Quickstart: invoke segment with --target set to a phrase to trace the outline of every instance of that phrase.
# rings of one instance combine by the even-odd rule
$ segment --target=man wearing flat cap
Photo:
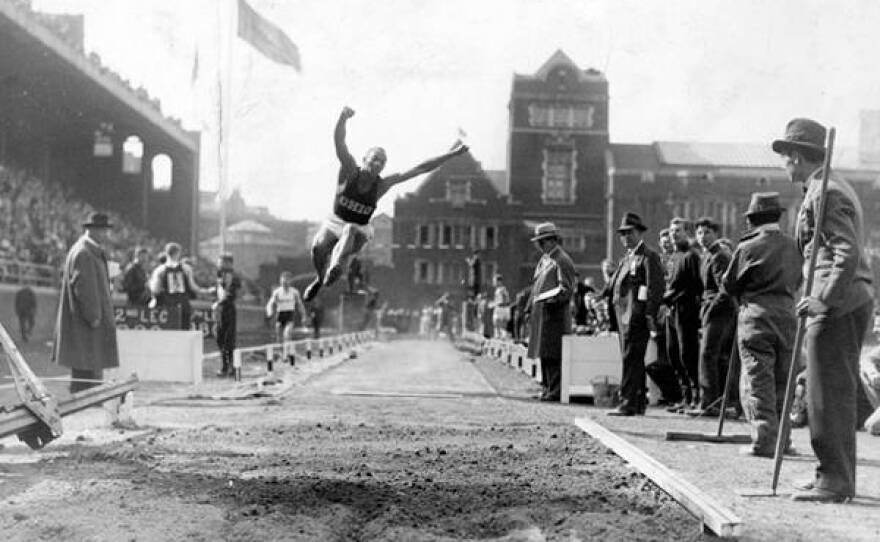
[[[644,358],[651,332],[656,332],[657,327],[656,318],[664,287],[664,272],[659,255],[645,244],[642,237],[647,228],[637,213],[624,213],[618,232],[626,253],[619,263],[605,292],[611,308],[613,328],[618,334],[622,356],[621,403],[618,408],[606,413],[613,416],[631,416],[644,414],[646,406],[646,382]]]
[[[826,129],[816,121],[797,117],[787,124],[784,137],[773,142],[772,149],[783,157],[785,169],[791,181],[804,185],[805,195],[796,221],[796,241],[805,261],[804,274],[808,272],[810,256],[815,249],[817,257],[813,287],[797,304],[798,315],[806,318],[805,333],[807,408],[812,447],[819,462],[814,480],[805,484],[802,491],[793,495],[793,499],[823,502],[842,502],[855,495],[857,392],[860,350],[873,313],[872,274],[869,261],[862,248],[864,240],[863,213],[857,194],[844,179],[832,171],[828,180],[823,224],[816,226],[821,198]]]
[[[802,281],[802,257],[794,240],[780,230],[779,222],[783,209],[779,206],[779,193],[754,193],[745,216],[750,231],[743,235],[731,258],[728,268],[721,280],[721,292],[738,301],[736,341],[741,365],[740,388],[740,401],[747,420],[751,426],[752,443],[740,452],[745,454],[763,457],[773,457],[785,398],[787,376],[791,361],[796,328],[795,297]]]
[[[552,223],[547,222],[536,226],[532,240],[542,254],[534,273],[528,306],[526,310],[530,313],[530,337],[527,355],[531,358],[540,358],[543,390],[540,401],[560,401],[561,362],[562,352],[562,336],[571,332],[572,325],[569,304],[576,285],[574,264],[568,254],[562,249],[560,233],[557,227]]]
[[[103,213],[92,213],[88,221],[83,224],[84,233],[72,246],[68,252],[63,270],[52,359],[59,365],[70,368],[72,373],[71,392],[76,392],[98,385],[102,379],[104,369],[118,367],[119,361],[114,312],[111,301],[106,255],[103,247],[112,226],[107,215]]]

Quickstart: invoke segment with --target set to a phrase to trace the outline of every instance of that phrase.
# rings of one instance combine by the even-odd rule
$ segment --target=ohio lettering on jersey
[[[368,216],[374,212],[375,208],[374,206],[366,205],[349,198],[342,194],[339,194],[337,198],[337,204],[342,207],[352,212]]]

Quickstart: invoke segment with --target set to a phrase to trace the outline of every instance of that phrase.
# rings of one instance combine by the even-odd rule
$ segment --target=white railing
[[[0,259],[0,282],[5,283],[38,286],[53,287],[58,285],[59,272],[55,267],[44,264],[38,264],[9,259]]]
[[[309,360],[337,354],[345,350],[376,340],[376,332],[372,330],[357,332],[347,333],[318,338],[308,338],[237,348],[233,352],[233,367],[236,380],[240,380],[243,355],[250,353],[265,353],[268,374],[273,372],[275,364],[287,362],[291,365],[295,365],[299,359]],[[220,357],[220,351],[204,355],[203,359]]]

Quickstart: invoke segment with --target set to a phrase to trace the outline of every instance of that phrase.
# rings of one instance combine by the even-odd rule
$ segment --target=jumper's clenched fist
[[[355,112],[351,107],[345,106],[342,111],[340,115],[341,118],[346,119],[350,118],[354,116]]]

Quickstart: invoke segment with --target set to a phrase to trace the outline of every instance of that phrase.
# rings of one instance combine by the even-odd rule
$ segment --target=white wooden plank
[[[635,446],[589,418],[576,418],[575,424],[590,435],[598,440],[650,479],[702,522],[705,527],[720,537],[736,537],[742,534],[742,520],[731,511],[727,509],[714,499]]]

